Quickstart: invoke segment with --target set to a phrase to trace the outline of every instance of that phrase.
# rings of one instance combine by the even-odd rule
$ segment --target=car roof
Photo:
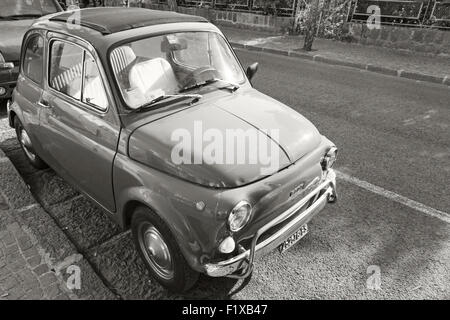
[[[97,31],[104,35],[115,33],[127,30],[156,25],[181,22],[208,22],[205,18],[197,16],[182,14],[170,11],[162,11],[138,8],[110,7],[100,7],[96,8],[84,9],[79,11],[79,24],[84,27],[92,29]],[[50,21],[56,21],[66,23],[73,23],[74,19],[74,11],[69,11],[54,15],[49,18]]]
[[[162,11],[139,8],[111,7],[98,7],[96,8],[87,8],[79,10],[62,12],[44,16],[36,20],[30,29],[42,29],[52,32],[76,37],[85,40],[91,44],[102,53],[115,43],[123,41],[137,36],[170,30],[178,32],[189,28],[207,30],[218,30],[215,26],[210,23],[203,17],[181,14],[169,11]],[[78,21],[78,25],[73,23]]]

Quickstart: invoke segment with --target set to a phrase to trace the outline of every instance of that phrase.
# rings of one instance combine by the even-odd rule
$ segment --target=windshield
[[[45,15],[54,13],[59,11],[54,1],[52,0],[0,0],[0,18],[10,18],[31,17],[39,17]]]
[[[117,48],[111,52],[110,59],[113,70],[123,97],[129,108],[134,109],[149,103],[160,97],[169,95],[194,93],[204,86],[211,86],[216,83],[222,87],[242,83],[245,79],[242,69],[228,45],[222,36],[213,32],[183,32],[153,37],[128,43]]]

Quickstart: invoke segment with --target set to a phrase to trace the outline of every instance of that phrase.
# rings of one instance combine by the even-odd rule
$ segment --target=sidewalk
[[[317,61],[331,64],[348,66],[386,74],[396,76],[450,85],[450,57],[440,56],[430,56],[424,54],[373,46],[368,46],[324,39],[315,39],[312,52],[306,52],[302,50],[304,37],[284,35],[276,36],[262,32],[219,26],[234,47],[244,46],[249,49],[264,51]]]
[[[0,300],[37,299],[115,299],[116,297],[105,285],[90,265],[55,222],[36,201],[25,183],[9,159],[1,149],[9,149],[15,136],[14,130],[8,127],[6,119],[0,119]],[[75,283],[70,278],[74,267],[78,267],[81,287],[77,288],[67,285]],[[72,269],[68,269],[72,265]]]

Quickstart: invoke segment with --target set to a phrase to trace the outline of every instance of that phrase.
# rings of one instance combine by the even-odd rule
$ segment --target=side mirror
[[[249,80],[251,81],[254,76],[258,70],[259,65],[256,61],[256,63],[254,63],[247,68],[246,74]]]

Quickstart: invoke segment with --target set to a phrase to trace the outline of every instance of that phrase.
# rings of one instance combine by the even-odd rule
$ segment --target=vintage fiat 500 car
[[[19,142],[30,162],[39,169],[48,165],[95,202],[124,229],[131,228],[136,247],[152,275],[164,286],[175,291],[188,290],[195,282],[200,272],[213,277],[249,277],[256,257],[277,247],[283,252],[307,233],[307,222],[328,203],[336,200],[335,174],[332,168],[337,152],[336,147],[299,113],[254,89],[250,82],[257,69],[257,64],[250,66],[245,73],[228,42],[219,29],[200,17],[144,9],[102,8],[54,14],[35,23],[24,37],[19,78],[9,110],[9,123],[16,129]],[[257,161],[249,153],[256,146],[269,146],[268,162]],[[256,140],[229,148],[232,143],[225,138],[230,131],[239,133],[233,138],[250,138],[255,131]],[[222,142],[209,157],[205,146],[213,138]],[[250,155],[242,161],[230,161],[232,153]]]

